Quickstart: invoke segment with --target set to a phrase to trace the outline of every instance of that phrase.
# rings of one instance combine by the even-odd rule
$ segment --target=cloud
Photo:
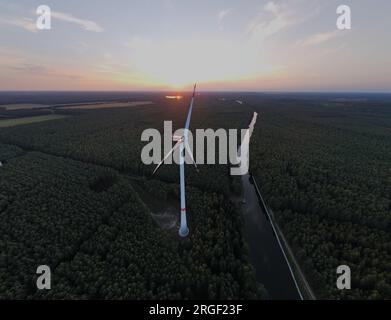
[[[276,2],[270,1],[264,6],[264,10],[269,12],[272,13],[277,16],[280,12],[281,10],[280,6],[275,3]]]
[[[6,19],[0,18],[0,24],[4,24],[13,26],[18,27],[30,32],[38,32],[35,21],[33,19],[27,18],[21,17],[23,18],[16,18]]]
[[[71,14],[59,12],[52,12],[52,18],[66,22],[73,23],[78,25],[85,29],[85,30],[95,32],[103,32],[104,30],[102,27],[95,22],[91,20],[82,19],[72,16]]]
[[[1,55],[0,63],[0,67],[7,67],[11,65],[16,65],[24,62],[25,58],[23,54],[17,50],[8,48],[4,48],[0,47],[0,57]]]
[[[248,23],[245,31],[247,35],[250,35],[252,43],[260,44],[268,38],[281,32],[286,31],[297,25],[313,18],[321,12],[325,5],[324,1],[317,0],[313,0],[310,2],[306,0],[271,0],[261,7],[256,16]]]
[[[51,17],[54,19],[78,25],[84,29],[88,31],[95,32],[102,32],[105,30],[95,22],[91,20],[82,19],[72,16],[71,14],[59,12],[53,12],[52,10]],[[31,18],[22,17],[18,18],[17,16],[13,18],[7,18],[9,19],[0,18],[0,24],[6,24],[12,26],[18,27],[30,32],[37,32],[38,30],[36,26],[36,21]]]
[[[39,64],[25,62],[25,63],[20,64],[12,66],[9,66],[9,69],[14,70],[14,71],[23,73],[24,75],[31,76],[37,76],[42,77],[42,76],[58,78],[64,78],[74,80],[79,79],[82,77],[80,75],[72,74],[68,72],[61,70],[59,70]]]
[[[75,80],[81,78],[81,75],[73,72],[68,68],[57,66],[58,60],[49,62],[45,60],[44,61],[42,56],[35,56],[23,51],[10,48],[4,48],[0,47],[0,74],[7,74],[7,76],[16,75],[22,75],[22,78],[33,77],[62,78]]]
[[[319,45],[332,39],[337,37],[343,33],[338,30],[333,30],[335,31],[329,32],[319,33],[311,35],[304,39],[297,42],[297,45],[306,46],[312,46]]]
[[[41,65],[39,65],[28,63],[25,63],[17,65],[8,67],[13,70],[18,71],[30,73],[39,74],[46,74],[47,72],[47,68]]]
[[[282,4],[278,4],[273,1],[269,1],[262,9],[258,15],[248,24],[246,31],[247,34],[250,34],[253,39],[260,42],[264,40],[268,37],[277,33],[289,26],[293,24],[294,20],[292,12],[288,8]]]
[[[226,9],[219,12],[217,18],[219,23],[219,25],[230,12],[231,14],[232,9],[230,8],[228,9]]]

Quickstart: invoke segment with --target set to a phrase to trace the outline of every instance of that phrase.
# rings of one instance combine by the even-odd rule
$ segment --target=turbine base
[[[189,234],[189,230],[186,226],[185,228],[180,228],[179,231],[179,235],[182,237],[187,237]]]

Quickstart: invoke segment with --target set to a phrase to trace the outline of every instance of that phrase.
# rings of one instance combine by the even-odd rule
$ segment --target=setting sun
[[[166,98],[166,99],[175,100],[179,100],[183,99],[183,96],[178,95],[174,96],[167,95]]]

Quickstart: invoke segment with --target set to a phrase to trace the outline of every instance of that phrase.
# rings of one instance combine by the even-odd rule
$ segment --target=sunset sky
[[[198,82],[202,90],[243,91],[391,91],[391,1],[387,0],[220,0],[40,0],[0,0],[0,90],[165,90],[187,88],[191,83]],[[39,31],[36,27],[36,8],[43,4],[50,6],[52,13],[52,30]],[[352,12],[352,30],[339,31],[336,26],[337,15],[336,10],[340,4],[350,5]]]

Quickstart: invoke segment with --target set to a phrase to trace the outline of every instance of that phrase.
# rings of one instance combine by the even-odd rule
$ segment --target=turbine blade
[[[184,140],[182,139],[178,141],[175,145],[168,153],[164,158],[158,165],[155,169],[152,174],[152,176],[155,175],[155,174],[161,166],[165,161],[178,147],[182,142]]]
[[[194,85],[193,94],[191,100],[187,117],[185,125],[185,129],[189,130],[191,118],[193,106],[195,98],[196,88],[196,84]]]
[[[198,167],[194,159],[192,152],[188,143],[185,143],[185,148],[191,159],[197,171],[198,172],[199,172]]]

